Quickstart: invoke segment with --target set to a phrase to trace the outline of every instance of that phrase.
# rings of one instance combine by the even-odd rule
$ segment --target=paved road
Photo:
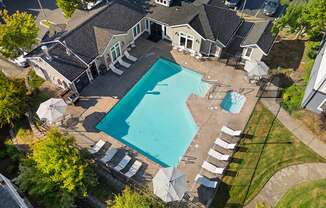
[[[287,167],[279,171],[275,174],[272,177],[266,184],[256,197],[245,207],[248,208],[255,208],[257,203],[264,203],[270,207],[274,207],[284,194],[289,190],[295,186],[301,183],[321,179],[326,179],[326,163],[307,163],[305,164],[295,165]]]
[[[11,13],[12,13],[18,10],[20,11],[24,11],[29,13],[36,17],[36,21],[40,28],[39,38],[43,37],[46,31],[46,28],[42,27],[39,23],[41,19],[47,19],[55,23],[64,23],[67,21],[64,17],[62,13],[57,7],[55,1],[56,0],[39,0],[43,7],[46,18],[40,8],[39,3],[38,5],[38,0],[4,0],[7,10]]]
[[[0,71],[1,71],[7,76],[13,78],[23,78],[26,73],[28,69],[24,68],[21,68],[13,64],[0,56]]]

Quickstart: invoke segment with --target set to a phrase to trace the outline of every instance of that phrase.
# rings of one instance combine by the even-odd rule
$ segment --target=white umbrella
[[[177,201],[181,200],[187,190],[186,178],[184,174],[182,172],[175,168],[171,167],[167,168],[161,168],[158,172],[153,179],[153,183],[154,193],[156,195],[164,201],[166,202]]]
[[[51,124],[54,122],[58,121],[63,118],[65,110],[67,106],[63,99],[52,98],[48,100],[40,104],[40,105],[36,113],[41,120],[45,120],[49,123]]]
[[[259,77],[266,76],[268,73],[269,68],[264,62],[260,61],[255,62],[247,61],[246,61],[244,69],[248,72],[248,76],[250,77],[257,76]]]

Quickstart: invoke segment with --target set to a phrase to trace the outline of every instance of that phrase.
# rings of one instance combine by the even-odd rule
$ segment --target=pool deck
[[[221,136],[227,140],[236,142],[238,139],[232,138],[228,138],[221,134],[220,130],[223,125],[228,125],[235,129],[243,129],[248,120],[257,100],[256,95],[258,88],[255,84],[251,84],[244,78],[245,72],[226,65],[215,60],[200,61],[188,55],[171,48],[171,44],[164,41],[156,43],[151,42],[142,37],[136,41],[136,48],[129,52],[138,57],[138,61],[128,69],[124,70],[125,72],[122,76],[118,76],[110,72],[98,77],[88,86],[83,91],[79,101],[76,106],[69,106],[67,112],[71,117],[65,123],[62,130],[70,133],[75,136],[77,145],[83,148],[88,148],[92,145],[99,139],[106,140],[111,145],[125,151],[132,152],[133,156],[144,163],[143,167],[139,174],[134,179],[141,183],[146,184],[151,188],[151,180],[160,167],[156,164],[142,155],[132,150],[117,140],[97,130],[95,126],[105,115],[129,90],[143,75],[157,59],[161,57],[169,59],[181,65],[194,70],[204,75],[204,79],[209,81],[212,85],[209,93],[204,97],[199,97],[195,95],[190,96],[187,103],[195,121],[199,128],[198,132],[185,154],[178,167],[186,175],[187,179],[190,198],[196,203],[201,204],[206,204],[209,200],[213,198],[214,190],[202,187],[194,183],[194,179],[198,173],[206,176],[214,180],[218,180],[222,176],[217,176],[201,169],[201,165],[205,159],[218,166],[225,166],[228,164],[208,158],[208,150],[213,147],[214,142],[217,137]],[[225,95],[230,90],[234,90],[242,92],[246,96],[247,100],[244,106],[239,114],[233,114],[225,111],[219,106]],[[225,153],[232,154],[232,152],[215,147],[213,148]],[[235,174],[227,171],[226,170],[225,174]],[[114,166],[117,161],[113,161],[111,165]]]

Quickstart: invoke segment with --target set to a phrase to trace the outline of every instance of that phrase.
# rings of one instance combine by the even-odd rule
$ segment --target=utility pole
[[[46,20],[47,20],[47,17],[44,10],[42,5],[40,1],[41,0],[37,0],[40,8]]]
[[[242,8],[241,14],[241,18],[243,18],[244,14],[244,9],[246,5],[247,0],[245,0]]]

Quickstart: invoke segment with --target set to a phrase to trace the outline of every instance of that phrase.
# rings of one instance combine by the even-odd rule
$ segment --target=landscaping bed
[[[324,180],[318,180],[310,182],[306,182],[296,186],[288,191],[281,199],[278,203],[276,207],[278,208],[295,207],[306,207],[313,208],[326,207],[326,179],[322,179]]]
[[[214,207],[235,206],[242,206],[246,204],[258,194],[265,184],[276,172],[285,167],[296,164],[311,162],[326,162],[326,160],[320,157],[309,148],[302,143],[283,126],[262,104],[258,103],[246,127],[244,132],[246,136],[240,142],[238,151],[233,155],[233,159],[230,164],[227,172],[223,178],[213,203]]]

